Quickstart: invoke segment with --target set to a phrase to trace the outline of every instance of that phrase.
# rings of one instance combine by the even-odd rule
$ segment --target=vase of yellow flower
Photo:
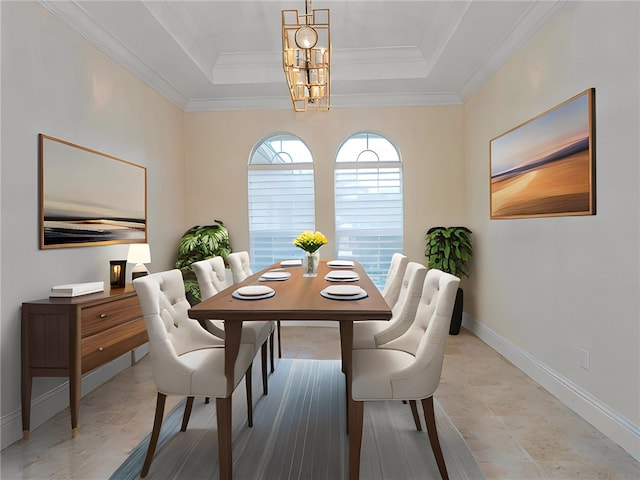
[[[318,268],[320,255],[318,249],[314,252],[306,252],[305,273],[302,275],[305,277],[313,277],[317,276],[317,270]]]
[[[293,245],[297,246],[306,252],[305,272],[302,276],[307,277],[313,277],[317,276],[317,271],[319,263],[319,248],[328,242],[327,238],[319,231],[314,232],[308,231],[304,231],[293,241]]]

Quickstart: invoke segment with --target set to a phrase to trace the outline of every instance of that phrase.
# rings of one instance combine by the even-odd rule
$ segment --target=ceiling
[[[461,103],[478,88],[555,13],[565,0],[466,1],[334,0],[314,0],[311,8],[330,8],[332,53],[331,76],[331,107],[368,106],[435,105]],[[39,1],[43,5],[121,65],[185,111],[292,108],[282,68],[281,9],[306,9],[304,0],[167,1],[147,0],[117,1]]]

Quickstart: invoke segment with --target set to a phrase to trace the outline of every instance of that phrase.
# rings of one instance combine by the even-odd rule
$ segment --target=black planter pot
[[[449,332],[450,335],[455,335],[459,334],[461,326],[462,321],[463,307],[463,292],[462,288],[458,288],[454,305],[450,327]]]

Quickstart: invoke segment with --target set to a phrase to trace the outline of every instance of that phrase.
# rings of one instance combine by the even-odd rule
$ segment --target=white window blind
[[[254,152],[248,174],[248,190],[251,269],[256,271],[283,259],[301,258],[303,252],[292,244],[295,237],[304,230],[314,230],[315,216],[314,171],[310,153],[302,141],[292,136],[277,136],[263,142]],[[275,147],[274,138],[279,139]],[[265,151],[273,153],[265,156]]]
[[[399,156],[394,146],[387,140],[377,135],[364,133],[353,136],[344,143],[336,158],[335,183],[335,210],[337,253],[338,258],[352,258],[359,261],[377,286],[381,289],[384,284],[392,255],[403,250],[403,204],[402,171]]]

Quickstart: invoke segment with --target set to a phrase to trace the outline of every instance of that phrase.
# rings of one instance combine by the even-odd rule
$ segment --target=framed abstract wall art
[[[582,215],[595,215],[595,88],[590,88],[555,107],[504,133],[490,141],[490,215],[492,219]]]
[[[40,187],[40,249],[130,243],[147,243],[146,168],[109,155],[42,134],[39,134]]]

